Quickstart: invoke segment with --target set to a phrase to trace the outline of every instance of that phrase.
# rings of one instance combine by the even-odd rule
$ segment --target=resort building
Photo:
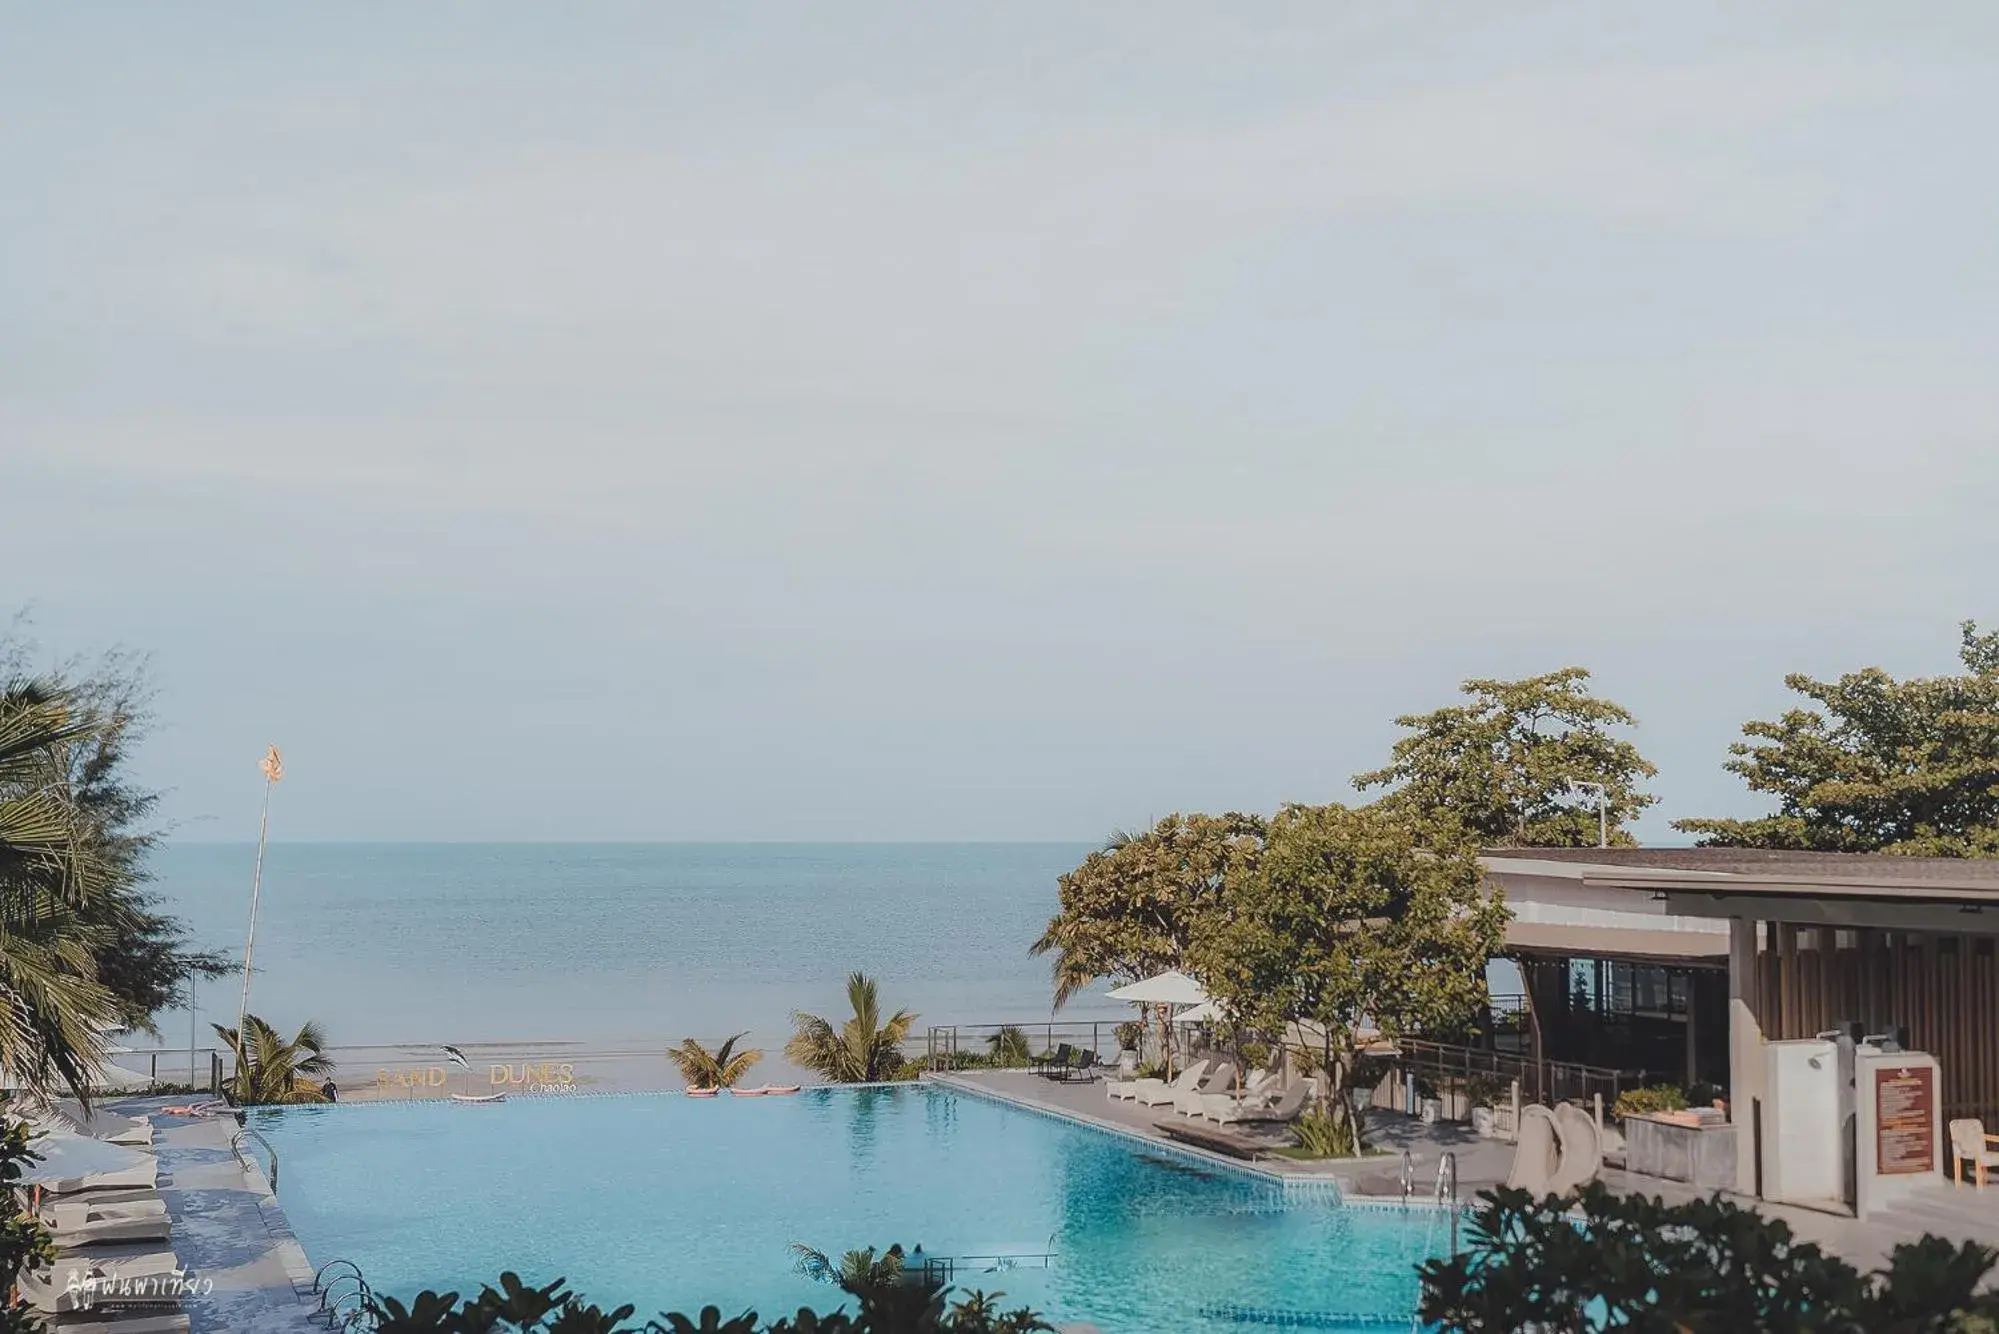
[[[1779,1179],[1797,1172],[1783,1157],[1822,1124],[1844,1142],[1846,1200],[1855,1197],[1855,1140],[1863,1161],[1913,1176],[1948,1170],[1947,1123],[1971,1118],[1999,1130],[1999,862],[1708,848],[1498,850],[1485,855],[1488,874],[1514,911],[1508,949],[1523,970],[1532,1059],[1624,1065],[1723,1087],[1735,1133],[1736,1189],[1744,1194],[1796,1197]],[[1826,1049],[1838,1052],[1837,1095],[1782,1096],[1793,1054],[1800,1077],[1819,1078]],[[1855,1049],[1893,1056],[1874,1087],[1854,1075]],[[1935,1060],[1931,1075],[1920,1074],[1924,1062],[1897,1053],[1923,1053]]]

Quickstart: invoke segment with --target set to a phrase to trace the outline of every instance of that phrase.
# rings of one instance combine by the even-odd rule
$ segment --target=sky
[[[139,761],[180,838],[253,838],[266,744],[287,754],[271,835],[288,839],[1092,839],[1170,812],[1350,798],[1349,776],[1383,761],[1398,714],[1448,703],[1459,680],[1581,665],[1642,720],[1634,738],[1661,769],[1642,837],[1672,842],[1671,818],[1762,810],[1720,764],[1742,721],[1783,708],[1785,671],[1950,671],[1961,619],[1999,620],[1999,236],[1990,131],[1999,121],[1999,9],[1990,5],[1192,4],[38,6],[0,18],[0,609],[25,608],[47,657],[125,646],[151,655],[158,721]]]

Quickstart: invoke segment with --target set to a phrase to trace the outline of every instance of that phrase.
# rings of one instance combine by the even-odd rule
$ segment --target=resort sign
[[[549,1060],[491,1063],[488,1071],[489,1085],[493,1091],[513,1090],[525,1093],[569,1093],[577,1088],[574,1062]],[[377,1070],[375,1082],[377,1097],[400,1095],[413,1097],[446,1095],[451,1073],[443,1064],[415,1067],[382,1067]]]

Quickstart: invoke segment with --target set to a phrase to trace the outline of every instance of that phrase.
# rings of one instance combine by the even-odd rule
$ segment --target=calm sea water
[[[252,1008],[283,1028],[318,1018],[336,1045],[415,1041],[608,1040],[720,1036],[747,1028],[761,1039],[782,1038],[795,1007],[831,1016],[845,1012],[844,977],[856,968],[880,978],[885,1003],[918,1010],[922,1022],[1017,1022],[1049,1017],[1049,963],[1026,952],[1056,907],[1056,879],[1088,851],[1071,844],[449,845],[292,844],[270,847],[265,866]],[[162,848],[155,862],[158,888],[201,943],[241,956],[254,858],[253,846],[182,844]],[[233,1021],[239,984],[233,979],[202,984],[197,998],[205,1046],[209,1018]],[[1073,1001],[1064,1016],[1128,1018],[1129,1007],[1098,999]],[[187,1014],[159,1018],[167,1043],[185,1042]]]

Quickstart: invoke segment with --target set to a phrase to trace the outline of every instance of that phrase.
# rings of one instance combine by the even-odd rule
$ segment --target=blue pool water
[[[843,1295],[792,1271],[789,1245],[800,1241],[832,1253],[898,1241],[940,1256],[1054,1254],[1051,1267],[962,1275],[958,1285],[997,1289],[1060,1320],[1091,1320],[1110,1334],[1182,1334],[1255,1328],[1254,1316],[1279,1314],[1335,1330],[1414,1311],[1414,1264],[1443,1239],[1433,1214],[1341,1205],[1322,1188],[1288,1194],[1276,1183],[1100,1131],[929,1085],[892,1088],[823,1090],[786,1098],[697,1100],[669,1095],[523,1099],[481,1108],[434,1102],[264,1109],[252,1116],[281,1154],[281,1203],[312,1262],[355,1259],[378,1291],[406,1296],[424,1288],[471,1290],[511,1267],[533,1282],[559,1277],[605,1306],[634,1301],[641,1316],[715,1303],[728,1315],[752,1307],[770,1317],[806,1305],[831,1310]]]

